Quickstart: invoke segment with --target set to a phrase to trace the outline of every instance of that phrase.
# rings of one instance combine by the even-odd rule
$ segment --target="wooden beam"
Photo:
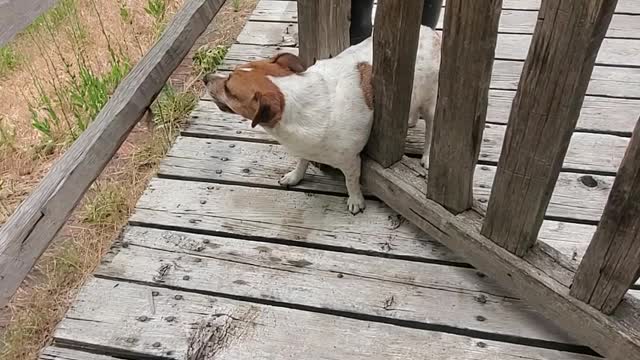
[[[523,259],[502,248],[479,232],[484,215],[475,207],[456,216],[434,201],[425,198],[424,178],[429,176],[416,159],[404,157],[401,161],[386,169],[372,159],[365,159],[363,165],[362,180],[367,189],[433,238],[463,257],[475,267],[530,304],[535,309],[574,337],[610,360],[640,360],[640,309],[640,302],[628,296],[610,317],[569,295],[569,288],[574,272],[569,259],[560,256],[539,241]]]
[[[429,167],[430,173],[427,196],[456,214],[471,207],[473,198],[473,174],[480,150],[488,104],[488,95],[497,40],[498,27],[502,6],[502,0],[477,1],[461,0],[448,0],[445,11],[438,99],[434,122]]]
[[[302,60],[309,66],[313,65],[317,60],[334,57],[348,47],[350,43],[349,34],[351,0],[299,0],[297,5],[299,29],[299,54]]]
[[[63,225],[88,188],[93,183],[162,88],[169,77],[189,51],[200,34],[204,31],[223,4],[224,0],[191,0],[178,12],[159,40],[139,62],[117,88],[110,100],[87,129],[56,163],[34,191],[16,210],[0,230],[0,307],[8,303],[17,288]]]
[[[640,274],[640,119],[637,124],[611,190],[602,218],[576,274],[570,293],[577,298],[608,314],[612,313],[618,305],[630,287],[637,281]]]
[[[400,160],[404,153],[404,143],[407,132],[415,63],[420,30],[423,0],[379,0],[377,8],[375,22],[373,41],[374,122],[367,148],[368,155],[386,167]]]
[[[482,234],[513,253],[522,256],[535,242],[578,118],[599,49],[615,9],[617,0],[543,0],[538,20],[511,112]]]
[[[7,1],[0,1],[0,33],[0,47],[11,41],[14,37],[37,19],[41,15],[58,2],[55,0],[11,0]]]

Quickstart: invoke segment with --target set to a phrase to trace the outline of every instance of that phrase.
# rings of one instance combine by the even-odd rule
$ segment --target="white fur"
[[[356,214],[365,208],[365,202],[359,184],[361,164],[360,154],[367,142],[370,134],[373,118],[373,112],[366,104],[361,87],[357,64],[363,62],[372,64],[373,52],[373,40],[369,38],[360,44],[350,47],[334,58],[320,61],[301,74],[284,77],[270,77],[274,84],[279,87],[285,98],[285,106],[282,119],[272,128],[264,128],[268,132],[287,148],[289,152],[300,159],[295,169],[280,180],[281,185],[295,185],[301,181],[310,161],[326,164],[339,169],[344,173],[349,196],[348,203],[349,211]],[[422,164],[427,166],[430,146],[432,123],[436,104],[438,73],[440,58],[439,40],[437,33],[423,25],[420,32],[409,123],[413,127],[420,116],[426,120],[426,140]]]

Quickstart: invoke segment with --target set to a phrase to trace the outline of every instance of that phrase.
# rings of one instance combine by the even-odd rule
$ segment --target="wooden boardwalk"
[[[508,293],[374,198],[369,199],[365,213],[353,217],[347,212],[344,182],[340,174],[323,172],[311,166],[304,182],[292,189],[281,189],[276,181],[295,164],[286,151],[259,129],[252,129],[238,117],[221,113],[212,102],[203,99],[192,115],[191,124],[178,139],[142,198],[122,237],[83,289],[56,331],[53,345],[43,351],[41,359],[101,359],[339,359],[421,359],[492,360],[496,359],[575,360],[597,359],[593,352],[546,321],[522,301]],[[621,0],[599,56],[582,113],[543,225],[540,238],[578,263],[596,227],[640,109],[640,4],[635,0]],[[475,198],[486,206],[502,143],[507,117],[536,19],[538,0],[505,0],[490,96],[489,113],[475,181]],[[223,71],[243,62],[272,55],[280,51],[297,52],[296,2],[262,0],[224,62]],[[421,153],[423,129],[411,129],[405,151],[413,156]]]

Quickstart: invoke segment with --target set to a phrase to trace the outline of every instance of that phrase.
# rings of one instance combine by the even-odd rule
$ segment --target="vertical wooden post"
[[[383,166],[387,167],[400,160],[404,154],[405,139],[407,132],[416,56],[420,30],[423,0],[379,0],[377,6],[373,39],[374,43],[373,56],[374,118],[372,131],[367,148],[368,155]]]
[[[616,177],[601,220],[592,240],[575,276],[571,291],[571,295],[608,314],[614,311],[628,290],[637,280],[640,273],[640,119],[635,127],[634,132]]]
[[[313,65],[316,61],[325,58],[330,58],[338,54],[349,46],[349,38],[350,16],[351,0],[298,0],[297,8],[298,14],[299,56],[309,66]]]
[[[598,52],[618,0],[543,0],[532,41],[512,108],[485,221],[481,233],[514,254],[523,256],[535,242],[566,153],[572,133],[576,124]]]
[[[427,193],[429,198],[439,203],[455,214],[471,208],[473,197],[473,175],[479,152],[487,110],[489,90],[502,5],[502,0],[479,1],[475,0],[447,0],[445,11],[438,99],[433,129]]]

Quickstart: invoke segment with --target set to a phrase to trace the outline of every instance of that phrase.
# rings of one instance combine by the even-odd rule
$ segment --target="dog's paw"
[[[360,196],[349,196],[347,203],[348,206],[348,210],[354,215],[355,215],[364,210],[366,206],[365,200],[363,196],[359,195]]]
[[[430,155],[426,154],[422,156],[420,163],[425,169],[428,169],[429,165],[429,156]]]
[[[281,186],[294,186],[298,184],[303,179],[304,175],[304,174],[301,175],[294,170],[284,175],[278,182]]]

